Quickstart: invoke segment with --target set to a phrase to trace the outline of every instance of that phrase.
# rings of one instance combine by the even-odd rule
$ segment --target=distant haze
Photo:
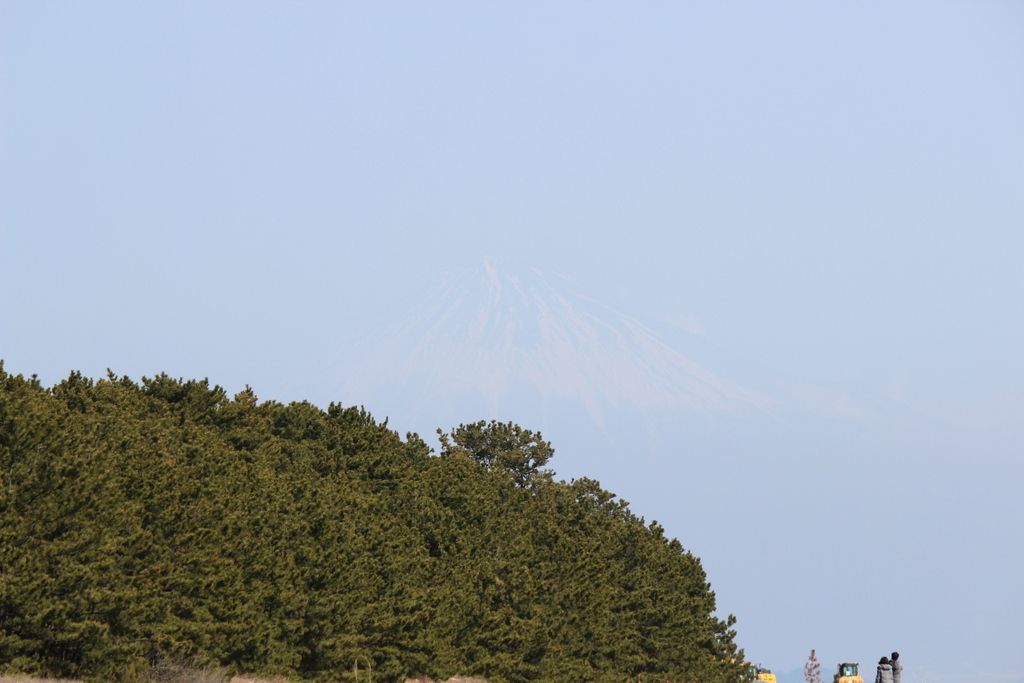
[[[717,376],[672,347],[641,322],[580,292],[565,274],[549,276],[536,268],[510,272],[492,258],[484,258],[478,268],[448,274],[438,289],[375,329],[350,342],[316,372],[323,378],[334,377],[334,394],[375,399],[383,388],[391,398],[387,403],[393,411],[407,404],[403,418],[449,416],[457,403],[476,396],[486,407],[487,417],[496,418],[512,404],[522,404],[523,392],[542,409],[556,400],[571,399],[581,403],[598,428],[604,426],[606,413],[620,409],[649,410],[676,417],[717,413],[738,414],[769,409],[770,399]]]

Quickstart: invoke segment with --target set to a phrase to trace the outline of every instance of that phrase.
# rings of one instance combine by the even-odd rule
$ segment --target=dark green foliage
[[[0,672],[71,676],[97,681],[136,680],[168,662],[198,662],[230,671],[308,679],[349,680],[355,662],[377,680],[475,675],[497,682],[658,680],[737,681],[743,675],[729,622],[714,618],[714,599],[699,561],[592,481],[556,482],[543,467],[554,452],[540,435],[511,424],[477,422],[443,434],[440,458],[414,433],[403,439],[360,409],[260,402],[249,388],[230,399],[221,388],[161,375],[138,383],[113,375],[94,382],[76,373],[48,391],[33,379],[5,374],[0,363]]]
[[[555,451],[548,442],[544,441],[539,433],[534,433],[510,422],[500,423],[492,420],[489,424],[485,421],[459,426],[448,435],[437,429],[442,448],[441,457],[468,457],[491,470],[504,471],[520,486],[534,486],[547,477],[547,472],[539,469],[549,461]]]

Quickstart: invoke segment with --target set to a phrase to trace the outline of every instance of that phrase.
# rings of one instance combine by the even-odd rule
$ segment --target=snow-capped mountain
[[[500,412],[515,395],[528,394],[546,406],[554,401],[579,401],[593,420],[602,425],[607,411],[626,408],[672,416],[721,413],[736,414],[767,409],[769,399],[712,373],[674,348],[640,322],[579,292],[567,277],[529,269],[518,274],[503,269],[492,259],[484,259],[482,266],[462,274],[453,274],[434,292],[381,328],[365,333],[332,356],[323,372],[338,383],[336,394],[370,404],[385,393],[392,396],[388,410],[421,415],[450,412],[452,406],[482,399],[490,417],[501,417]],[[399,409],[393,400],[408,404]]]

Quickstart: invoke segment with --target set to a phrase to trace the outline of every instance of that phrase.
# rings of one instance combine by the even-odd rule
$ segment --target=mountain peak
[[[606,411],[627,408],[672,415],[727,413],[733,414],[766,408],[769,399],[714,374],[676,350],[641,322],[581,292],[565,274],[550,275],[535,267],[512,272],[492,258],[484,258],[481,266],[450,275],[424,300],[335,354],[335,364],[345,366],[344,396],[361,400],[379,394],[381,386],[414,402],[413,412],[419,414],[482,398],[491,417],[496,417],[503,403],[524,390],[544,402],[567,399],[581,401],[592,420],[602,425]]]

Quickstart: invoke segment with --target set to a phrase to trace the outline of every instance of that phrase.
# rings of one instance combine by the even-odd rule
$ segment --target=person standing
[[[875,683],[894,683],[893,678],[892,668],[887,657],[883,656],[880,660],[877,669]]]
[[[903,666],[901,662],[899,662],[899,652],[891,652],[890,665],[892,672],[892,679],[893,683],[901,683],[901,674]]]

